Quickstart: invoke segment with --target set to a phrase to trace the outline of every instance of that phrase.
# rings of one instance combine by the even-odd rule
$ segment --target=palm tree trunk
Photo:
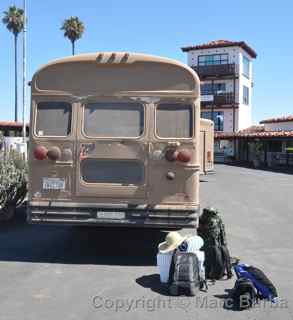
[[[15,58],[15,122],[19,121],[18,120],[18,87],[18,73],[17,56],[17,34],[14,35]]]
[[[75,53],[75,41],[72,41],[72,54],[74,57]]]

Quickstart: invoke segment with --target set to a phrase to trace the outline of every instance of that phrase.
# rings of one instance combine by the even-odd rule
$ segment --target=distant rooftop
[[[22,128],[23,124],[21,122],[7,121],[0,121],[0,128]],[[30,124],[26,124],[27,128],[29,125]]]
[[[221,139],[232,139],[243,138],[247,139],[251,138],[255,139],[256,138],[293,138],[293,130],[291,131],[284,130],[272,131],[266,131],[264,125],[255,125],[245,129],[244,129],[234,133],[232,132],[216,132],[215,134],[215,138],[216,140]]]
[[[293,122],[293,115],[289,115],[291,116],[288,116],[272,118],[264,120],[261,121],[260,124],[278,123],[283,122]]]
[[[240,47],[248,53],[252,58],[256,58],[257,56],[256,52],[247,44],[243,41],[239,41],[221,40],[216,40],[204,44],[189,46],[183,47],[181,48],[183,52],[187,52],[193,50],[197,50],[214,48],[231,47],[237,46]]]

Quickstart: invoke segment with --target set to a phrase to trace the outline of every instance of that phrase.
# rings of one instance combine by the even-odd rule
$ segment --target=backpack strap
[[[172,255],[171,263],[169,271],[169,274],[168,285],[172,285],[171,284],[173,281],[173,277],[175,269],[175,256],[177,252],[177,249],[175,249]]]
[[[206,279],[205,279],[201,281],[201,288],[200,286],[201,291],[207,292],[208,290],[208,285]]]
[[[227,242],[226,235],[225,226],[221,217],[219,215],[218,217],[218,225],[220,233],[219,238],[220,238],[219,240],[221,245],[223,245],[227,246]]]
[[[228,248],[224,245],[221,246],[221,251],[223,256],[223,260],[224,264],[225,272],[227,275],[227,277],[228,279],[232,277],[233,276],[232,269],[231,260]]]

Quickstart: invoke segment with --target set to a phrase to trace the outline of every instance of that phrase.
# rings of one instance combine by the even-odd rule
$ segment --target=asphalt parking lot
[[[275,307],[263,303],[248,311],[239,312],[231,310],[224,305],[225,298],[232,287],[235,279],[219,281],[210,287],[208,293],[200,293],[196,298],[169,298],[158,283],[158,276],[155,264],[156,246],[164,237],[164,232],[121,229],[110,229],[34,226],[26,225],[24,214],[20,212],[14,222],[0,227],[0,320],[17,319],[67,319],[160,319],[238,319],[293,320],[293,212],[292,205],[293,175],[218,165],[215,174],[201,178],[201,192],[202,206],[215,206],[223,213],[231,254],[240,257],[243,262],[250,263],[262,268],[275,284],[279,292],[280,302]]]

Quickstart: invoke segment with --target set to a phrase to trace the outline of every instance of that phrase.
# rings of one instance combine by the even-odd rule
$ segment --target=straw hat
[[[180,233],[173,231],[171,232],[169,232],[166,237],[165,242],[160,243],[158,247],[160,253],[167,253],[171,251],[176,249],[182,242],[186,240],[188,236],[181,236]]]

